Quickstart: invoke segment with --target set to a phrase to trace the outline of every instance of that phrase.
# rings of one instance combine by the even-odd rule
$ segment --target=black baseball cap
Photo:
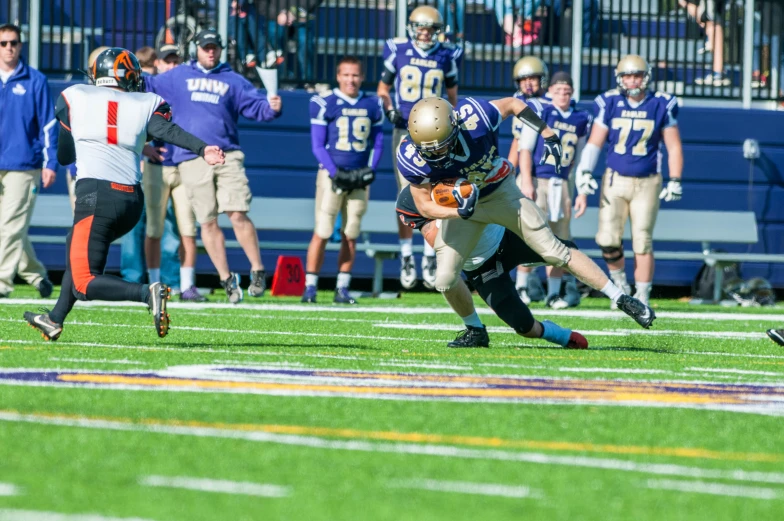
[[[163,43],[159,45],[156,51],[157,58],[162,60],[171,55],[179,55],[179,49],[176,44],[168,43]]]
[[[573,88],[573,82],[572,78],[569,73],[563,71],[559,71],[552,76],[550,80],[550,85],[565,84]]]
[[[202,48],[210,44],[214,44],[222,48],[223,46],[221,37],[217,30],[213,28],[209,28],[203,30],[196,35],[195,39],[196,45]]]

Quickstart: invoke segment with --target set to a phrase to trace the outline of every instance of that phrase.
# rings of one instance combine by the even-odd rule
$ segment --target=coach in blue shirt
[[[46,188],[54,184],[56,173],[57,130],[53,104],[45,76],[25,63],[21,58],[21,31],[16,25],[0,25],[0,152],[0,297],[6,297],[13,289],[13,279],[17,273],[29,284],[35,286],[44,298],[52,294],[52,287],[45,268],[37,259],[27,235],[31,216],[40,185]]]

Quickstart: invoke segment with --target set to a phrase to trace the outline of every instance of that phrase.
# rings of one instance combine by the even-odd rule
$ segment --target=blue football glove
[[[563,154],[560,138],[555,134],[547,138],[544,138],[544,150],[539,164],[542,165],[547,161],[548,157],[553,156],[555,163],[556,174],[560,174],[562,156]]]
[[[471,218],[474,213],[479,194],[478,188],[472,184],[472,193],[467,197],[463,197],[460,193],[458,189],[453,189],[452,193],[458,205],[458,213],[461,218],[466,219]]]

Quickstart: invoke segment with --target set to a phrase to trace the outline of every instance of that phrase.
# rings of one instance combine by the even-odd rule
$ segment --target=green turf
[[[316,311],[302,310],[297,299],[265,297],[245,303],[273,306],[246,309],[171,307],[173,326],[168,338],[157,339],[148,313],[140,307],[76,307],[59,342],[45,342],[21,321],[22,312],[39,306],[5,301],[0,309],[0,370],[57,370],[78,379],[151,377],[144,390],[58,386],[0,385],[0,484],[14,485],[19,494],[0,497],[0,520],[7,509],[164,520],[267,519],[335,520],[510,519],[642,519],[782,519],[784,515],[784,443],[780,410],[773,402],[769,414],[680,407],[643,397],[636,404],[463,401],[359,397],[357,387],[375,386],[380,375],[398,379],[404,389],[430,374],[431,385],[477,379],[484,383],[507,377],[531,379],[554,378],[566,385],[625,385],[630,382],[691,386],[679,399],[689,400],[711,384],[766,384],[772,392],[784,393],[784,351],[764,338],[764,329],[778,325],[780,309],[698,308],[674,301],[655,301],[657,335],[645,332],[621,313],[598,317],[546,313],[535,303],[533,312],[575,330],[591,331],[589,351],[572,351],[508,333],[494,315],[480,315],[491,330],[491,350],[452,351],[444,346],[462,327],[437,294],[407,294],[397,300],[364,300],[352,310],[325,304]],[[144,486],[145,476],[201,478],[286,486],[290,495],[277,498]],[[273,372],[277,376],[242,377],[232,393],[197,387],[204,379],[223,387],[204,366]],[[347,386],[349,396],[305,396],[320,385]],[[608,300],[587,299],[578,310],[608,311]],[[297,387],[293,395],[250,394],[249,389],[265,394],[279,384]],[[496,495],[425,489],[456,485]],[[176,392],[157,385],[163,373],[173,379]],[[738,315],[741,320],[713,320],[717,312]],[[31,290],[20,288],[12,297],[33,298]],[[318,299],[330,303],[332,292],[322,292]],[[528,497],[500,497],[510,490]],[[667,313],[695,313],[676,318]]]

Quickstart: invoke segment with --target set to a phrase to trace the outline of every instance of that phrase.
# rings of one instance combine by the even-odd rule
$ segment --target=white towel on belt
[[[551,177],[549,180],[547,205],[548,207],[548,217],[550,222],[556,222],[562,219],[564,216],[562,205],[562,201],[563,179],[556,177]]]

